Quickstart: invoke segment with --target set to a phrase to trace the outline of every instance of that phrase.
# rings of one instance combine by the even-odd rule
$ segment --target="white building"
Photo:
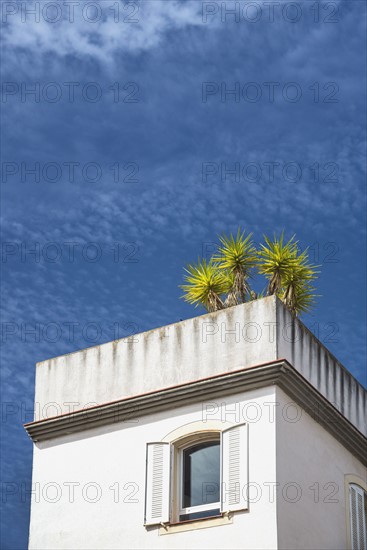
[[[259,300],[39,363],[36,374],[36,419],[25,427],[34,442],[33,489],[29,548],[33,549],[314,549],[366,549],[366,391],[299,320],[295,320],[274,296]]]

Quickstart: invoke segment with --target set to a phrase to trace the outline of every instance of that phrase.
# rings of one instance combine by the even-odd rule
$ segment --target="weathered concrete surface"
[[[273,360],[276,358],[276,340],[269,341],[267,330],[258,331],[257,325],[268,319],[275,319],[275,302],[272,298],[258,301],[253,303],[190,319],[123,339],[115,341],[38,363],[36,374],[36,401],[42,410],[49,404],[43,416],[49,416],[70,411],[67,402],[76,402],[80,404],[77,408],[81,408],[89,404],[98,404],[158,389]],[[226,330],[236,329],[236,334],[226,334]]]
[[[302,322],[292,317],[289,311],[281,302],[277,300],[276,310],[277,328],[277,357],[286,359],[293,366],[352,423],[365,435],[367,435],[367,407],[366,390],[351,374],[305,326]]]
[[[298,320],[294,320],[281,302],[273,296],[210,314],[204,315],[126,338],[51,359],[37,364],[35,406],[37,420],[139,394],[243,368],[247,368],[285,358],[312,384],[327,398],[362,432],[366,434],[366,392],[354,378]]]

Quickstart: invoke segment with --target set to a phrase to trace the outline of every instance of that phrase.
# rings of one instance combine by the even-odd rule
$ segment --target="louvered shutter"
[[[350,493],[350,513],[351,535],[351,544],[352,550],[367,550],[366,518],[365,513],[365,493],[363,489],[357,485],[351,484],[349,489]]]
[[[247,491],[248,477],[248,443],[247,424],[237,425],[222,432],[222,476],[221,509],[222,512],[248,509]]]
[[[152,525],[169,522],[170,485],[170,447],[169,443],[162,443],[147,443],[146,471],[145,509],[145,525]]]

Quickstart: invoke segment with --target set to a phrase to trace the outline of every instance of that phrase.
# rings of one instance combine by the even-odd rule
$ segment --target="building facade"
[[[366,456],[366,391],[299,320],[293,318],[276,297],[269,297],[38,363],[36,372],[35,421],[24,426],[34,442],[33,487],[29,548],[34,549],[197,549],[341,549],[366,550]]]

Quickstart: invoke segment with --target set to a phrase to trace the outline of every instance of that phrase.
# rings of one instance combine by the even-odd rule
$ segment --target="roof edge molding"
[[[352,424],[318,391],[294,368],[285,360],[230,372],[162,389],[137,396],[133,396],[55,417],[25,424],[25,428],[33,442],[40,442],[104,426],[131,421],[136,421],[143,416],[179,407],[209,399],[273,385],[277,385],[291,398],[318,422],[364,464],[367,465],[367,438]]]

